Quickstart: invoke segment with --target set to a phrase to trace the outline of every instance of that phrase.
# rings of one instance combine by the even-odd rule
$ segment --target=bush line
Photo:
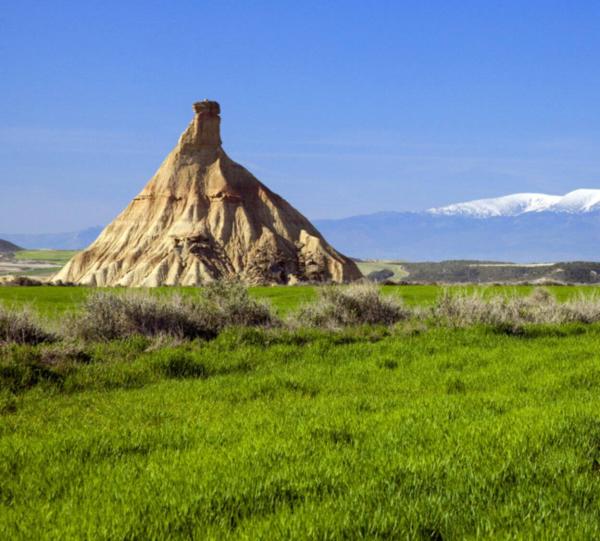
[[[526,325],[537,324],[593,323],[600,321],[600,295],[580,296],[565,302],[558,302],[554,296],[543,288],[535,289],[529,296],[499,295],[485,297],[482,292],[468,293],[444,290],[432,307],[406,307],[399,298],[390,295],[384,296],[376,285],[367,283],[318,288],[316,300],[301,306],[282,321],[268,303],[251,297],[246,287],[239,283],[217,282],[203,288],[197,298],[185,298],[178,295],[162,296],[140,291],[112,292],[101,291],[92,293],[85,301],[80,312],[66,315],[56,331],[52,331],[29,309],[12,309],[0,306],[0,344],[18,344],[37,345],[42,343],[82,341],[87,342],[105,342],[139,335],[152,338],[159,337],[179,340],[212,339],[229,327],[282,328],[294,333],[303,328],[317,328],[329,330],[365,325],[389,327],[408,320],[435,326],[460,327],[484,325],[516,333]]]

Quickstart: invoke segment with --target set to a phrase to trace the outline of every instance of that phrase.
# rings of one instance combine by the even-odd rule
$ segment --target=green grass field
[[[515,336],[487,326],[455,329],[408,321],[393,328],[361,327],[342,331],[231,329],[209,342],[161,343],[144,338],[83,346],[85,354],[55,374],[27,362],[41,351],[60,351],[67,346],[3,346],[0,397],[0,539],[460,539],[480,537],[510,539],[596,539],[600,534],[600,324],[534,325]],[[1,301],[32,305],[48,315],[77,308],[88,288],[0,288]],[[282,313],[315,296],[313,287],[255,288],[252,295],[270,298]],[[401,295],[408,304],[430,304],[441,290],[423,285],[386,288],[385,293]],[[560,299],[596,289],[565,287],[553,290]]]
[[[18,261],[30,261],[50,263],[54,263],[58,265],[65,265],[78,251],[60,250],[22,250],[14,254],[15,259]]]
[[[45,316],[52,317],[70,310],[76,311],[78,306],[93,289],[81,287],[65,287],[36,286],[32,287],[0,287],[0,303],[17,306],[27,305],[35,309]],[[257,298],[268,299],[280,314],[286,314],[303,303],[312,301],[315,297],[315,288],[311,286],[297,286],[295,287],[255,287],[250,290],[251,294]],[[431,304],[440,294],[442,287],[431,285],[405,285],[401,286],[382,286],[384,294],[399,295],[407,305]],[[451,290],[483,291],[490,295],[501,293],[527,295],[535,288],[531,286],[450,286]],[[600,286],[552,286],[547,288],[561,301],[581,294],[592,295],[600,293]],[[198,288],[159,288],[153,291],[159,294],[167,294],[178,293],[184,295],[197,295]]]
[[[0,260],[0,275],[6,275],[25,276],[33,278],[44,279],[48,278],[53,275],[75,255],[78,251],[56,250],[23,250],[13,253],[8,260],[11,266],[3,266]]]
[[[144,340],[134,340],[96,352],[97,360],[81,366],[60,382],[46,383],[5,402],[0,420],[0,529],[5,539],[21,539],[298,538],[420,538],[457,539],[475,536],[592,539],[600,534],[600,465],[599,329],[575,327],[558,332],[547,329],[525,338],[502,336],[480,329],[460,330],[434,329],[416,334],[408,330],[388,337],[378,332],[272,340],[257,332],[231,332],[210,343],[149,352]]]

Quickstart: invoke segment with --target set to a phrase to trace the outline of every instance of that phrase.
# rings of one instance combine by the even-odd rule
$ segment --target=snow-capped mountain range
[[[579,189],[562,196],[536,193],[519,193],[495,198],[474,200],[462,203],[457,203],[442,207],[429,209],[427,212],[434,215],[455,216],[465,216],[477,218],[483,218],[507,216],[518,216],[526,213],[541,212],[572,213],[570,214],[585,213],[600,210],[600,189]]]
[[[367,259],[389,259],[413,261],[432,261],[460,259],[523,262],[600,261],[600,189],[579,189],[562,196],[533,193],[521,193],[495,198],[470,201],[427,210],[422,212],[386,212],[337,220],[321,220],[314,223],[333,246],[351,256]]]

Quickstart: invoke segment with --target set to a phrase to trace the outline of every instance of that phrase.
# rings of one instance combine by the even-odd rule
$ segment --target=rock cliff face
[[[230,159],[222,148],[220,134],[220,108],[217,102],[204,101],[194,104],[195,117],[149,183],[121,214],[108,226],[90,247],[73,258],[54,278],[54,282],[67,282],[97,286],[124,286],[197,285],[218,279],[236,277],[250,284],[273,283],[288,284],[306,281],[346,282],[360,278],[361,274],[353,262],[333,249],[307,219],[282,198],[271,191],[244,168]]]

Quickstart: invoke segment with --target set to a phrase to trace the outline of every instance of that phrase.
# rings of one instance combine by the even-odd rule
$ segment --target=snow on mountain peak
[[[596,189],[579,189],[569,193],[562,197],[558,203],[553,206],[552,211],[559,212],[579,213],[588,212],[595,210],[600,210],[600,190]]]
[[[600,189],[578,189],[563,196],[534,193],[519,193],[496,198],[483,199],[454,204],[442,207],[429,209],[427,212],[434,215],[449,216],[460,216],[478,218],[509,216],[516,216],[527,213],[538,212],[583,213],[600,210]]]

